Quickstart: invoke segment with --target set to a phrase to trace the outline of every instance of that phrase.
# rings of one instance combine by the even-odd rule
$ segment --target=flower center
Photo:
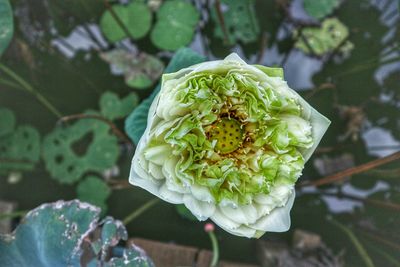
[[[239,148],[243,142],[244,132],[241,128],[240,122],[235,119],[229,118],[222,118],[221,120],[213,124],[212,130],[210,131],[209,138],[211,141],[216,140],[217,142],[215,148],[216,151],[221,154],[227,154],[232,152]]]

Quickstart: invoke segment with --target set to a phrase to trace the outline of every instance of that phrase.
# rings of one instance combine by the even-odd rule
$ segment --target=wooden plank
[[[212,252],[208,250],[201,250],[198,255],[196,267],[209,267],[212,259]],[[234,263],[225,261],[221,261],[218,266],[221,267],[259,267],[255,265],[245,264]]]
[[[193,266],[196,260],[196,257],[198,253],[198,249],[193,247],[176,245],[177,244],[169,244],[138,238],[134,238],[129,240],[130,243],[133,243],[138,246],[145,250],[148,256],[151,257],[156,267],[165,267],[188,266]]]

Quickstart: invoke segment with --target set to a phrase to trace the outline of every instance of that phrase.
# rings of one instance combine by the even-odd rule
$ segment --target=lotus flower
[[[167,202],[184,205],[200,220],[210,219],[225,230],[235,235],[249,237],[259,237],[266,232],[286,232],[290,226],[290,212],[295,196],[294,185],[301,174],[305,163],[310,157],[331,122],[314,109],[284,82],[282,69],[247,64],[236,54],[231,54],[223,60],[201,63],[170,74],[163,74],[161,90],[154,100],[149,110],[147,128],[139,142],[132,163],[129,183],[143,188]]]

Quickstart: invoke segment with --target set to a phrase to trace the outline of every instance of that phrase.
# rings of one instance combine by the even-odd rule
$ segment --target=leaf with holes
[[[319,1],[311,0],[304,0],[303,5],[305,10],[307,14],[316,19],[321,19],[330,14],[339,4],[339,0],[317,0]]]
[[[110,132],[110,126],[101,120],[89,118],[84,118],[71,125],[64,127],[57,127],[49,134],[45,138],[43,142],[43,157],[45,162],[46,168],[55,179],[62,183],[70,184],[78,180],[87,172],[101,172],[115,165],[119,155],[119,149],[117,137]],[[95,114],[92,111],[85,114]]]
[[[154,266],[151,261],[142,250],[134,246],[124,249],[122,258],[113,257],[112,250],[121,240],[127,240],[127,234],[125,228],[120,221],[107,217],[103,221],[99,221],[100,208],[74,200],[69,202],[61,201],[42,205],[28,213],[12,234],[0,237],[0,266],[15,267],[24,267],[39,266],[43,267],[66,266],[113,266],[117,267],[128,266]],[[109,254],[111,259],[107,261]],[[129,257],[133,254],[137,257]]]
[[[147,124],[147,119],[148,113],[150,106],[160,89],[160,83],[154,90],[150,96],[140,103],[138,107],[126,118],[125,123],[125,131],[136,145],[144,132]],[[166,68],[165,73],[173,72],[185,67],[198,63],[205,61],[205,58],[199,54],[188,48],[182,48],[176,52],[174,56]]]
[[[312,55],[322,56],[323,54],[332,52],[339,48],[340,53],[347,54],[355,47],[350,41],[346,41],[349,35],[349,31],[347,27],[336,18],[330,18],[323,21],[320,27],[307,27],[302,30],[299,36],[300,32],[294,32],[295,38],[296,40],[295,47],[303,51],[308,54],[314,54]]]
[[[108,92],[103,93],[100,99],[100,104],[99,102],[101,114],[106,118],[113,120],[122,118],[126,116],[138,105],[139,99],[138,95],[133,92],[128,95],[124,98],[120,99],[117,94],[108,91]]]
[[[12,38],[14,30],[13,19],[13,15],[11,6],[8,0],[0,0],[0,56],[2,55],[5,50],[8,46]]]
[[[5,108],[0,108],[0,137],[10,134],[13,132],[16,124],[16,121],[14,113],[9,109]]]
[[[224,23],[225,33],[222,27],[216,7],[212,9],[211,16],[215,25],[214,35],[218,38],[225,40],[227,37],[227,44],[232,45],[239,41],[240,41],[246,44],[257,41],[260,30],[257,17],[254,7],[255,0],[220,0]]]
[[[170,1],[166,1],[160,8],[157,13],[157,21],[151,33],[151,39],[154,45],[161,49],[174,51],[189,44],[193,37],[195,29],[199,19],[199,14],[195,7],[188,2],[181,0],[174,0]]]
[[[79,183],[77,187],[77,196],[80,200],[97,206],[101,208],[104,215],[107,209],[106,199],[111,195],[111,190],[105,182],[101,179],[95,176],[89,176]]]
[[[150,29],[151,25],[152,18],[152,14],[148,6],[138,1],[134,1],[127,5],[123,5],[117,4],[112,6],[112,11],[106,10],[102,16],[100,22],[100,27],[103,33],[108,40],[113,43],[121,40],[127,37],[131,37],[137,39],[144,37]],[[124,26],[124,29],[120,24],[121,22]],[[127,30],[130,36],[127,36]]]
[[[18,126],[15,131],[11,134],[4,136],[0,138],[0,160],[1,158],[0,172],[4,173],[8,173],[11,171],[25,171],[32,170],[37,162],[39,161],[40,155],[40,135],[38,131],[34,128],[30,126]]]
[[[135,53],[131,52],[121,49],[115,49],[109,52],[100,53],[100,57],[111,65],[112,69],[115,73],[123,74],[125,77],[125,81],[127,85],[133,88],[140,89],[144,89],[149,87],[155,83],[160,77],[163,71],[164,67],[163,62],[156,57],[142,52],[140,53]]]

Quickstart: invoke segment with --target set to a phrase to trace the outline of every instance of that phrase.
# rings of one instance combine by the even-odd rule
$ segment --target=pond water
[[[232,52],[236,52],[250,63],[284,67],[287,83],[302,95],[320,112],[333,121],[315,154],[306,165],[301,181],[315,180],[343,169],[355,166],[400,151],[400,25],[399,2],[395,0],[344,0],[329,17],[336,17],[347,27],[353,48],[343,53],[337,48],[320,56],[311,55],[295,47],[296,39],[293,33],[317,22],[305,13],[302,1],[294,0],[284,9],[286,1],[259,0],[250,2],[255,5],[253,15],[259,28],[255,39],[245,44],[241,41],[227,45],[213,33],[216,25],[211,16],[208,1],[195,0],[191,2],[201,12],[201,19],[189,48],[211,59],[222,58]],[[10,47],[2,57],[1,62],[27,81],[51,103],[63,116],[82,113],[88,110],[99,110],[98,101],[103,92],[112,91],[123,97],[134,90],[142,100],[151,94],[153,86],[145,90],[135,90],[127,86],[121,76],[99,57],[99,53],[118,47],[142,51],[155,55],[167,64],[174,52],[163,51],[154,46],[148,35],[138,41],[125,40],[116,44],[109,43],[99,28],[99,16],[105,9],[103,1],[97,1],[97,9],[81,10],[81,1],[71,0],[68,8],[59,0],[12,0],[15,17],[15,35]],[[292,213],[292,230],[286,233],[267,233],[262,239],[281,239],[290,240],[293,230],[299,228],[318,233],[335,252],[345,251],[346,266],[365,266],[349,236],[328,221],[333,218],[352,230],[372,258],[375,266],[391,266],[391,260],[399,262],[400,227],[400,210],[375,205],[374,200],[400,204],[400,161],[394,161],[370,171],[355,175],[341,182],[320,187],[306,187],[299,189]],[[162,202],[128,225],[128,235],[206,248],[210,248],[208,236],[203,232],[203,223],[189,221],[179,216],[172,205]],[[45,202],[76,198],[76,184],[62,185],[50,175],[41,160],[32,171],[24,172],[20,181],[12,183],[6,174],[0,177],[0,199],[18,202],[18,209],[29,210]],[[15,114],[18,124],[28,124],[37,128],[43,137],[60,124],[58,119],[31,94],[5,83],[6,74],[0,73],[0,107],[10,108]],[[107,201],[109,215],[121,219],[153,197],[138,187],[115,189]],[[222,259],[256,263],[255,240],[233,236],[217,229]],[[115,180],[127,180],[134,148],[121,144],[121,154],[118,160]],[[122,131],[124,120],[120,119],[115,122]],[[230,5],[222,4],[222,10]]]

